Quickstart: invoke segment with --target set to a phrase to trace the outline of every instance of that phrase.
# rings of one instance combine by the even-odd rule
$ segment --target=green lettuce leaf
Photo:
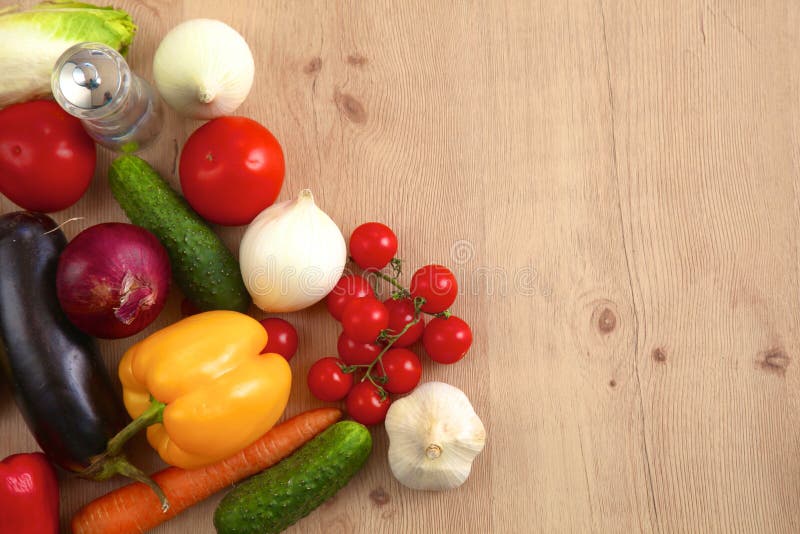
[[[0,10],[0,108],[19,102],[49,95],[51,74],[55,63],[62,53],[74,44],[85,42],[100,42],[125,54],[133,39],[136,27],[129,14],[122,10],[66,0],[56,0],[43,2],[26,11],[19,11],[12,7]]]

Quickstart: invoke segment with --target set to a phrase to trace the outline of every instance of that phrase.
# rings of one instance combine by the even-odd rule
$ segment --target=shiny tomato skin
[[[350,253],[357,265],[365,270],[379,270],[385,267],[392,259],[397,252],[398,242],[396,235],[388,226],[377,222],[368,222],[359,226],[352,232],[349,244]]]
[[[382,400],[378,390],[369,380],[355,384],[347,395],[346,404],[346,408],[349,415],[356,421],[364,425],[374,425],[384,421],[389,408],[391,404],[391,400],[388,395]]]
[[[388,298],[383,303],[389,313],[388,335],[393,336],[399,334],[405,327],[408,323],[413,322],[415,313],[414,305],[413,301],[409,298],[398,299]],[[394,341],[392,347],[406,347],[411,345],[417,341],[422,337],[425,327],[425,322],[424,317],[420,314],[419,321],[408,329],[401,337]]]
[[[382,350],[383,346],[376,343],[362,343],[349,338],[345,332],[342,332],[338,338],[337,343],[337,351],[341,359],[348,365],[369,365],[375,360]]]
[[[188,202],[204,219],[220,225],[233,226],[248,224],[262,211],[274,203],[282,187],[285,171],[284,155],[280,144],[270,131],[256,121],[243,117],[220,117],[210,121],[196,130],[188,139],[181,154],[179,172],[182,191]]]
[[[288,361],[290,361],[296,352],[298,345],[298,335],[296,329],[289,322],[279,318],[274,317],[261,320],[260,322],[268,334],[268,341],[261,353],[261,354],[272,353],[278,354]]]
[[[422,374],[422,368],[421,363],[417,355],[408,349],[402,348],[392,348],[382,355],[382,364],[377,371],[378,377],[385,374],[381,371],[385,369],[386,383],[382,385],[389,393],[402,394],[407,393],[413,390],[419,384]]]
[[[349,302],[355,298],[367,296],[374,296],[374,291],[368,280],[362,276],[355,274],[345,274],[337,283],[326,298],[326,303],[328,311],[337,321],[341,321],[344,309]]]
[[[454,274],[446,267],[436,264],[422,266],[412,276],[409,289],[412,297],[420,297],[425,299],[425,303],[421,307],[422,311],[433,314],[442,312],[449,308],[455,300],[458,293],[458,285]]]
[[[437,363],[452,364],[463,358],[471,346],[473,339],[472,332],[468,324],[457,316],[452,315],[448,318],[433,318],[426,327],[423,336],[423,345],[430,358]]]
[[[353,375],[350,373],[343,373],[342,368],[345,362],[333,357],[325,357],[315,362],[308,371],[307,378],[307,382],[309,389],[314,396],[320,400],[328,402],[334,402],[343,399],[350,391],[353,385]]]
[[[27,210],[42,212],[53,212],[65,209],[76,203],[86,191],[93,177],[96,163],[96,149],[93,141],[84,130],[79,119],[68,114],[56,102],[41,100],[12,105],[0,111],[0,191],[13,202]]]
[[[343,329],[347,336],[355,341],[363,343],[375,343],[382,330],[387,329],[389,322],[389,313],[385,306],[373,296],[357,297],[345,306],[342,316]]]

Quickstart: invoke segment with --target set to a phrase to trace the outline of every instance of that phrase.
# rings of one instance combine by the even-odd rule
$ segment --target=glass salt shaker
[[[140,150],[155,140],[162,128],[160,101],[156,92],[147,82],[133,73],[124,59],[117,51],[100,43],[80,43],[66,50],[57,61],[51,78],[52,92],[59,105],[70,114],[81,119],[88,134],[98,143],[113,150],[130,153]]]

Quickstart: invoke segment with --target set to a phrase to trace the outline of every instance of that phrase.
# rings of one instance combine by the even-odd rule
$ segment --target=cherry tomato
[[[350,416],[356,421],[365,425],[373,425],[384,421],[387,412],[392,401],[388,395],[382,400],[378,390],[369,380],[355,384],[347,396],[346,403],[346,409]]]
[[[376,365],[379,375],[383,374],[381,370],[385,370],[385,374],[387,381],[383,386],[388,392],[399,394],[406,393],[414,389],[418,384],[421,378],[422,372],[422,367],[418,356],[413,352],[404,348],[398,348],[396,349],[389,349],[382,357],[383,367]]]
[[[425,299],[425,304],[420,308],[427,313],[440,313],[449,308],[454,302],[458,292],[458,286],[454,275],[449,269],[441,265],[431,264],[418,269],[412,276],[410,284],[410,292],[413,297],[421,297]]]
[[[317,398],[324,401],[331,402],[337,401],[343,399],[351,389],[353,385],[353,375],[349,373],[344,373],[341,367],[345,363],[335,357],[325,357],[315,362],[308,371],[307,382],[310,391]]]
[[[451,316],[447,318],[433,318],[426,327],[423,337],[423,346],[432,360],[439,363],[450,364],[462,359],[472,344],[472,333],[468,323],[455,316]]]
[[[342,318],[343,331],[352,339],[363,343],[374,343],[382,330],[388,327],[389,319],[389,313],[385,306],[372,296],[356,298],[346,305]]]
[[[341,321],[343,312],[346,305],[355,298],[367,296],[374,296],[374,291],[368,280],[362,276],[354,274],[345,274],[337,283],[326,298],[327,308],[329,312],[337,321]]]
[[[414,318],[414,304],[411,299],[405,298],[396,300],[389,298],[383,302],[389,313],[389,326],[388,324],[389,335],[396,335],[400,333],[408,323],[413,322]],[[394,342],[393,347],[405,347],[411,345],[420,339],[423,334],[425,326],[424,318],[421,314],[418,322],[412,326],[399,338]]]
[[[368,365],[377,358],[383,348],[381,345],[374,343],[364,343],[358,342],[348,337],[346,333],[342,332],[339,336],[337,343],[337,351],[341,359],[348,365]]]
[[[365,270],[379,270],[385,267],[395,255],[398,247],[397,237],[389,227],[381,223],[375,222],[369,222],[359,226],[352,232],[349,245],[350,253],[357,265]]]
[[[298,336],[294,327],[288,322],[279,318],[268,318],[260,321],[268,335],[268,342],[260,354],[271,353],[281,354],[288,362],[296,352],[298,344]]]
[[[188,298],[184,297],[181,302],[181,307],[180,309],[182,318],[184,318],[201,313],[201,310],[194,305]]]
[[[190,205],[204,218],[213,223],[224,225],[241,225],[250,223],[259,213],[275,201],[283,184],[285,169],[284,157],[280,144],[270,131],[257,122],[244,117],[220,117],[210,121],[196,130],[188,139],[181,154],[179,172],[182,191]]]
[[[92,179],[96,163],[96,149],[93,141],[84,130],[79,119],[70,115],[53,101],[33,101],[10,106],[0,111],[0,192],[26,210],[45,212],[60,211],[76,203],[86,191]]]

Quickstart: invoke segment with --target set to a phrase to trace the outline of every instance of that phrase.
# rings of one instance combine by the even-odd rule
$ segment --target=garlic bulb
[[[328,294],[341,277],[347,258],[345,240],[340,230],[333,220],[315,204],[311,191],[306,189],[301,191],[296,199],[273,205],[261,212],[249,225],[240,244],[240,264],[243,278],[247,289],[258,307],[267,312],[291,312],[313,305]]]
[[[401,483],[413,489],[426,490],[440,490],[456,488],[463,484],[470,472],[473,459],[482,451],[485,443],[485,429],[466,395],[456,387],[440,382],[428,382],[417,387],[411,394],[392,403],[386,416],[385,427],[390,441],[388,453],[389,464],[393,474]]]
[[[155,54],[153,65],[153,74],[158,90],[168,105],[184,116],[197,119],[208,119],[231,114],[245,100],[252,86],[254,75],[254,60],[249,47],[243,37],[235,30],[221,21],[209,19],[194,19],[182,23],[172,29],[161,42]]]

